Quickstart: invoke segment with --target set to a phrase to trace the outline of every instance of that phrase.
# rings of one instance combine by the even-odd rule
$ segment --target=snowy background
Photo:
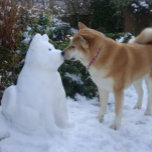
[[[1,127],[0,134],[0,152],[63,152],[118,152],[136,152],[134,151],[143,152],[152,152],[152,117],[144,115],[144,112],[147,100],[147,93],[145,83],[143,83],[144,91],[144,102],[142,110],[137,110],[133,109],[137,99],[136,93],[133,87],[131,87],[125,91],[125,99],[123,115],[122,124],[120,130],[116,131],[109,128],[114,116],[114,101],[112,93],[109,98],[109,102],[107,111],[105,115],[104,123],[99,123],[96,117],[99,111],[99,103],[97,98],[90,100],[80,95],[76,95],[77,102],[72,99],[67,98],[68,112],[70,120],[75,124],[70,128],[62,130],[59,134],[52,136],[48,135],[42,136],[34,136],[19,132],[11,126],[3,119],[2,115],[0,115],[0,123]]]

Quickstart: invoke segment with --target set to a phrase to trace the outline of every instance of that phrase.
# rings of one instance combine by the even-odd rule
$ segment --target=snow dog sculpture
[[[40,34],[36,34],[33,39],[27,52],[24,65],[18,77],[17,84],[9,87],[5,90],[2,100],[2,112],[5,117],[16,127],[25,131],[29,131],[36,132],[40,130],[45,131],[51,133],[58,130],[64,127],[68,124],[68,118],[67,114],[65,93],[63,87],[60,76],[58,70],[59,66],[64,62],[63,58],[61,55],[61,51],[56,49],[48,42],[49,40],[47,35],[40,36]]]

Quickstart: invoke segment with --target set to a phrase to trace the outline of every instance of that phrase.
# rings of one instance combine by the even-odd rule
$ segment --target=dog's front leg
[[[114,89],[115,104],[115,117],[114,121],[110,127],[116,130],[120,128],[121,121],[122,115],[123,101],[124,94],[122,89]]]
[[[102,122],[104,118],[104,112],[105,114],[107,104],[109,92],[106,91],[99,88],[98,89],[99,96],[100,106],[100,110],[98,116],[99,121]]]

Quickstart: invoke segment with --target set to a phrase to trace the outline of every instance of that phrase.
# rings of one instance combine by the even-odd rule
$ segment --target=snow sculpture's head
[[[27,53],[27,57],[25,61],[26,64],[30,64],[30,66],[34,66],[34,68],[36,67],[43,70],[43,69],[46,70],[57,70],[61,64],[62,64],[64,60],[61,54],[61,51],[56,49],[55,49],[53,45],[49,43],[49,39],[47,35],[46,34],[44,35],[36,34],[32,40],[28,51]]]

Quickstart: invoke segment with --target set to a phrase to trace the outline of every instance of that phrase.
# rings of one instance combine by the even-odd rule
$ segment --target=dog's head
[[[65,49],[63,54],[65,59],[75,60],[79,60],[86,65],[94,55],[98,49],[99,45],[98,43],[101,38],[102,38],[102,34],[99,32],[95,30],[89,28],[85,25],[83,23],[79,22],[78,27],[79,25],[79,30],[77,34],[76,33],[71,41],[69,46]],[[101,45],[101,40],[100,43]]]

